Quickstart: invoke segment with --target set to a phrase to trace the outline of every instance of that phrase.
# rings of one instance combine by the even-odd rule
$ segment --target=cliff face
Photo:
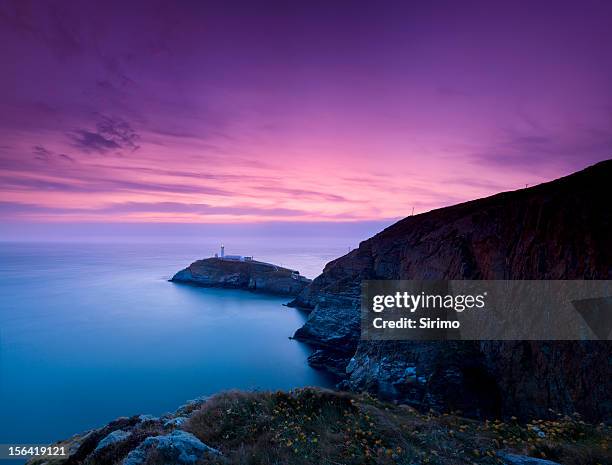
[[[266,263],[255,261],[224,260],[217,258],[209,258],[194,262],[188,267],[175,274],[171,281],[191,284],[206,287],[216,287],[251,290],[293,296],[301,292],[312,281],[297,274],[292,270]]]
[[[564,178],[524,190],[509,192],[406,218],[360,244],[359,248],[328,264],[321,275],[294,300],[294,305],[312,309],[306,324],[296,332],[295,337],[311,344],[317,349],[311,358],[312,365],[326,368],[344,378],[342,386],[355,390],[367,390],[380,396],[424,407],[459,409],[470,414],[546,415],[549,408],[564,412],[578,411],[593,419],[612,418],[612,344],[608,342],[366,342],[359,340],[359,306],[360,284],[363,279],[612,279],[612,214],[611,201],[612,163],[608,160]]]

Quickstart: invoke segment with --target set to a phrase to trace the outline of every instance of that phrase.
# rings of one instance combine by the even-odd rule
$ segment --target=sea
[[[333,382],[326,375],[307,366],[309,347],[290,338],[308,316],[299,310],[283,306],[290,298],[236,290],[208,289],[168,282],[174,273],[197,259],[211,256],[220,245],[213,242],[132,242],[0,242],[0,444],[46,444],[104,424],[118,417],[140,414],[160,415],[174,410],[191,399],[229,389],[266,390],[289,389],[308,385],[331,386]],[[327,262],[347,252],[343,241],[330,245],[329,241],[294,245],[246,240],[239,244],[225,244],[226,253],[252,255],[256,259],[275,263],[294,269],[311,278],[319,274]]]

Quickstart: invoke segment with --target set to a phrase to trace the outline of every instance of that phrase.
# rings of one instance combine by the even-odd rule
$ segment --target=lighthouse
[[[220,251],[220,257],[223,261],[224,257],[224,246],[222,243]]]

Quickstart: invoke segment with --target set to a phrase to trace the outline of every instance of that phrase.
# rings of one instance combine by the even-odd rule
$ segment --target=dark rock
[[[368,240],[346,255],[327,264],[322,274],[298,295],[291,304],[312,310],[307,321],[294,336],[318,349],[312,361],[320,369],[329,360],[329,371],[345,374],[341,387],[358,391],[365,390],[382,397],[427,408],[446,409],[458,408],[473,415],[514,415],[525,417],[550,415],[549,408],[564,413],[578,412],[595,421],[612,418],[612,344],[605,341],[573,342],[392,342],[360,342],[359,305],[361,281],[368,279],[610,279],[612,275],[612,209],[610,205],[610,186],[612,182],[612,162],[608,160],[564,178],[527,189],[505,193],[405,218]]]
[[[295,332],[294,338],[303,342],[311,343],[320,347],[325,347],[333,351],[344,352],[348,355],[352,354],[357,347],[355,337],[360,329],[359,300],[327,294],[319,299],[316,310],[310,313],[304,325]]]
[[[336,354],[332,351],[328,350],[315,350],[308,358],[308,364],[314,368],[326,370],[334,376],[339,379],[343,378],[345,374],[345,357],[343,353]]]
[[[300,275],[297,271],[270,264],[253,260],[244,261],[214,258],[207,258],[193,263],[188,267],[175,274],[171,281],[190,284],[205,287],[212,287],[251,290],[277,294],[294,296],[300,293],[312,281]]]
[[[346,368],[347,378],[342,387],[352,390],[372,392],[384,400],[397,401],[422,409],[449,410],[459,410],[470,416],[497,416],[501,414],[499,389],[494,379],[484,366],[484,356],[475,342],[459,341],[386,341],[378,342],[362,343]]]

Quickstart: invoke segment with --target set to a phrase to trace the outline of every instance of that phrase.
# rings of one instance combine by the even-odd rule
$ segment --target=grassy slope
[[[287,392],[228,392],[219,394],[188,412],[182,410],[181,415],[189,414],[190,420],[180,428],[191,432],[205,443],[222,451],[223,456],[215,460],[220,464],[409,464],[418,463],[441,464],[500,464],[497,451],[509,451],[557,461],[563,464],[612,464],[612,452],[609,448],[612,430],[609,426],[586,424],[577,417],[559,417],[555,420],[533,422],[528,425],[501,421],[483,422],[462,418],[459,413],[442,415],[419,413],[409,407],[383,403],[371,397],[311,388]],[[130,444],[117,444],[98,457],[90,457],[88,463],[97,464],[119,463],[129,450],[137,446],[137,441]],[[169,433],[168,429],[149,424],[144,431],[133,438]],[[156,463],[152,456],[149,463]]]

